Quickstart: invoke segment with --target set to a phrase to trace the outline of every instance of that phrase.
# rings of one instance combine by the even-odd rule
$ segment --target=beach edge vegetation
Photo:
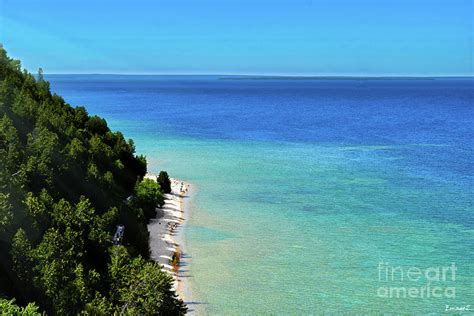
[[[89,115],[84,107],[71,107],[58,95],[51,93],[48,82],[44,80],[41,68],[36,77],[21,68],[21,63],[8,57],[4,48],[0,47],[0,300],[0,306],[25,315],[47,314],[56,315],[160,314],[177,315],[186,313],[187,308],[172,288],[172,279],[159,265],[149,259],[147,221],[155,216],[154,208],[163,203],[163,191],[157,182],[145,180],[146,158],[135,154],[135,147],[132,140],[126,141],[120,132],[110,130],[105,119]],[[115,239],[113,235],[119,225],[123,228],[123,238]]]

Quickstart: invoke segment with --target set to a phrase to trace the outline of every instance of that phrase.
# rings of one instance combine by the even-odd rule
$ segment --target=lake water
[[[192,76],[48,76],[53,90],[73,105],[85,105],[91,113],[105,117],[111,127],[134,139],[138,152],[148,157],[150,171],[167,170],[171,176],[191,182],[197,189],[190,218],[185,229],[185,237],[191,261],[189,268],[191,290],[205,312],[216,314],[318,314],[323,312],[368,313],[442,313],[446,305],[461,306],[474,303],[474,79],[372,80],[257,80],[242,77]]]

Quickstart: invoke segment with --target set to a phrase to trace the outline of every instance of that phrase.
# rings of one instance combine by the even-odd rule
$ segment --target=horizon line
[[[203,76],[228,77],[231,79],[236,77],[257,78],[268,79],[273,78],[277,79],[281,78],[285,79],[298,78],[309,79],[313,78],[318,79],[318,78],[353,79],[365,78],[376,79],[393,78],[397,79],[414,78],[426,79],[433,78],[474,78],[474,74],[470,75],[455,74],[441,75],[363,75],[297,75],[289,74],[291,75],[277,74],[236,74],[214,73],[179,73],[175,74],[165,73],[91,73],[78,73],[70,72],[72,73],[61,72],[59,73],[43,73],[47,76],[67,75],[82,76],[170,76]]]

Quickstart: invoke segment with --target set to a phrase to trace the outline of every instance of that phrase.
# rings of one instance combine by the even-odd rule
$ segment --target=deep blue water
[[[100,97],[102,102],[101,110],[90,104],[90,110],[115,115],[120,114],[124,106],[136,105],[138,111],[134,114],[137,118],[150,117],[171,125],[170,118],[180,118],[174,124],[182,135],[212,138],[218,138],[349,144],[377,143],[383,145],[432,142],[434,138],[441,143],[467,149],[472,147],[472,140],[465,136],[472,133],[474,79],[387,80],[227,80],[217,77],[103,76],[55,76],[50,77],[56,90],[64,94],[77,89],[85,91],[87,95],[74,95],[72,101],[87,101],[91,97]]]
[[[415,313],[440,312],[445,304],[470,304],[473,298],[474,226],[474,80],[463,78],[441,79],[339,80],[254,80],[247,78],[224,79],[214,76],[58,76],[48,76],[53,89],[74,105],[85,105],[91,113],[105,117],[112,127],[135,139],[138,151],[147,155],[152,172],[166,167],[174,176],[189,180],[199,188],[192,217],[186,230],[192,262],[193,291],[199,299],[209,303],[206,311],[218,313],[304,313],[320,311],[391,312],[395,311]],[[456,285],[458,289],[458,299],[385,300],[375,296],[377,265],[380,260],[390,260],[393,264],[425,267],[446,265],[455,261],[460,270]],[[252,264],[238,259],[252,257]],[[273,271],[269,279],[263,271]]]

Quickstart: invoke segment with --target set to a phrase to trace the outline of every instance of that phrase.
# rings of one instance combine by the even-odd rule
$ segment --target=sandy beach
[[[183,232],[181,228],[184,224],[187,216],[188,205],[187,200],[189,196],[190,185],[183,181],[171,178],[171,193],[164,195],[165,199],[165,203],[162,208],[157,208],[157,214],[156,218],[152,219],[148,225],[148,230],[150,234],[150,243],[151,259],[160,263],[165,271],[173,277],[174,283],[174,288],[181,299],[185,302],[191,300],[191,295],[189,287],[186,283],[186,272],[182,269],[187,259],[185,248]],[[180,263],[178,267],[173,267],[171,263],[173,254],[180,253]],[[156,175],[147,174],[145,178],[156,180]]]

